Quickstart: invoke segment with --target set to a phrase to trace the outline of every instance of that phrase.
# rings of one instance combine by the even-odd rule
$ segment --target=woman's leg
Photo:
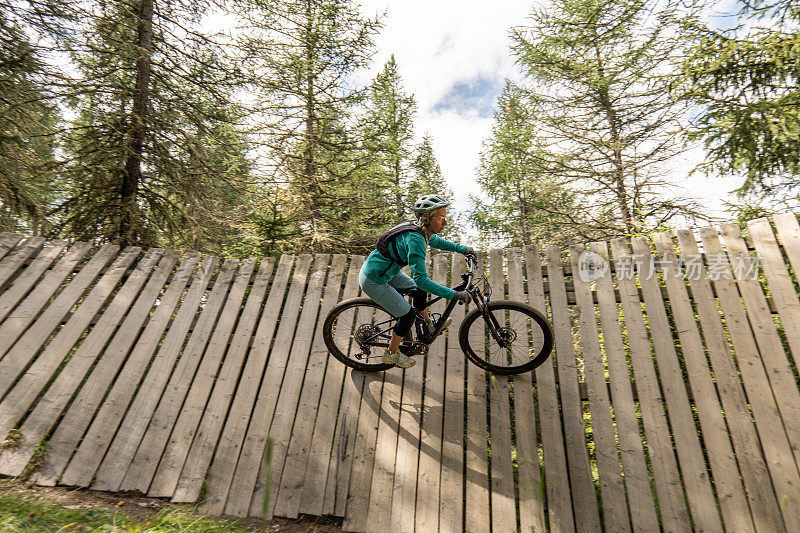
[[[411,294],[414,308],[421,309],[420,313],[429,325],[431,324],[428,309],[423,307],[429,294],[417,288],[417,286],[413,279],[402,272],[400,272],[388,282],[389,285],[399,290],[411,290],[410,294]]]
[[[416,289],[411,293],[412,297],[413,307],[419,309],[421,308],[420,313],[426,321],[429,327],[431,325],[431,321],[428,308],[424,307],[427,300],[428,294],[424,291],[420,289]]]
[[[413,314],[411,306],[405,298],[397,290],[391,283],[395,281],[400,289],[409,288],[409,281],[412,287],[416,287],[412,279],[403,273],[401,279],[397,276],[385,284],[377,284],[365,276],[362,269],[359,278],[359,284],[366,294],[399,321],[393,330],[388,350],[390,354],[396,353],[402,340],[413,323]]]

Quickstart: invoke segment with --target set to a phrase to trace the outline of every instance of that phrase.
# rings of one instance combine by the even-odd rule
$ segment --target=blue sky
[[[452,111],[459,113],[476,113],[479,118],[492,118],[494,111],[495,103],[503,88],[504,80],[483,74],[479,74],[475,78],[454,83],[443,97],[430,108],[433,113]]]

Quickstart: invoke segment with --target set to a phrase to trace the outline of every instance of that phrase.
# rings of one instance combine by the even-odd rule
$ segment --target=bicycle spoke
[[[486,323],[481,320],[481,321],[469,329],[469,342],[471,346],[475,347],[477,352],[481,357],[485,357],[484,345],[485,346],[487,337],[489,333]]]
[[[334,336],[334,341],[338,349],[349,356],[352,348],[352,339],[354,327],[356,323],[356,316],[355,316],[357,309],[353,308],[344,312],[335,323],[333,332]]]
[[[507,303],[500,302],[491,304],[489,310],[492,314],[492,323],[496,325],[496,332],[492,333],[482,314],[471,315],[466,337],[462,339],[462,346],[473,361],[491,371],[502,373],[512,373],[531,369],[531,363],[538,358],[549,341],[547,335],[538,321],[539,317],[534,311],[526,306],[511,302]],[[549,354],[549,348],[544,356]]]
[[[373,367],[384,367],[382,360],[383,351],[389,345],[390,335],[388,331],[392,317],[381,310],[377,310],[374,303],[362,301],[354,302],[351,307],[340,310],[330,321],[326,320],[326,343],[333,354],[344,363],[362,370],[368,370]],[[382,322],[384,326],[379,330],[372,330],[379,327]]]

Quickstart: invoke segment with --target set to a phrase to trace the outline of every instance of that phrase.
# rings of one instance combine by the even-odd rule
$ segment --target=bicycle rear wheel
[[[530,371],[543,363],[549,357],[553,344],[553,334],[547,319],[538,311],[522,303],[509,301],[498,301],[487,304],[487,311],[497,320],[502,343],[497,341],[491,334],[488,326],[479,310],[474,310],[466,316],[459,331],[459,340],[462,350],[472,363],[495,374],[508,375]]]
[[[382,363],[382,354],[388,347],[391,336],[391,332],[396,320],[370,298],[352,298],[338,303],[328,314],[323,325],[323,338],[330,353],[345,365],[361,371],[372,372],[390,369],[393,365]]]

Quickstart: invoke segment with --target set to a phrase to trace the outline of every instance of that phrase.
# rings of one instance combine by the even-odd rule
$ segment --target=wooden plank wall
[[[340,516],[347,531],[723,531],[796,531],[800,520],[800,397],[797,362],[800,351],[800,226],[794,213],[748,223],[573,246],[493,250],[482,258],[493,299],[524,301],[549,315],[555,330],[554,356],[534,372],[512,377],[490,376],[464,360],[456,335],[469,306],[457,306],[449,331],[414,368],[367,375],[349,370],[328,355],[319,326],[337,301],[357,295],[361,256],[304,255],[241,261],[152,249],[54,241],[8,233],[0,233],[0,441],[0,475],[29,477],[38,484],[86,487],[108,491],[131,490],[180,502],[196,502],[209,514],[297,517],[301,514]],[[428,266],[433,280],[456,285],[466,265],[460,255],[436,254]],[[604,275],[581,276],[587,251],[610,266]],[[273,461],[263,461],[269,445]]]

